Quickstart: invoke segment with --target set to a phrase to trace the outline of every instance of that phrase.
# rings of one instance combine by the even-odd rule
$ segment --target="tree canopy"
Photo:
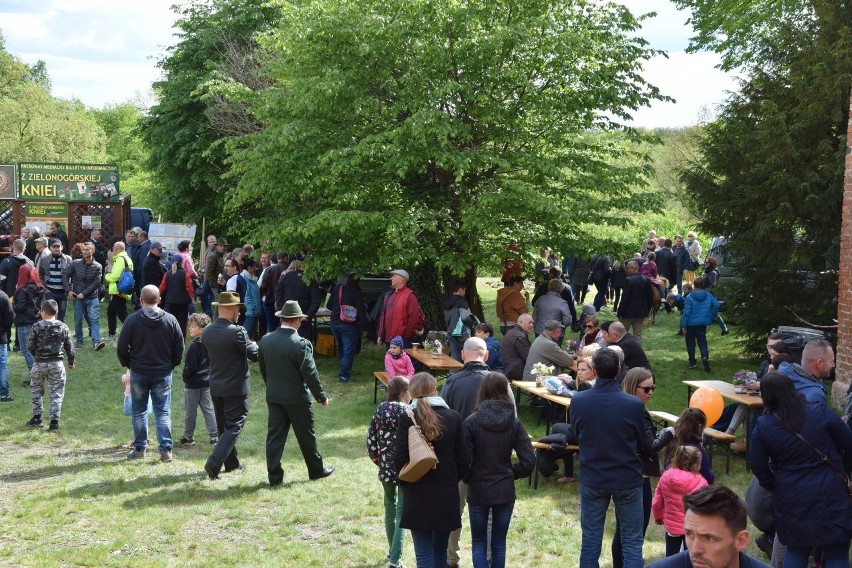
[[[638,145],[644,135],[623,126],[632,111],[663,96],[640,76],[642,63],[656,53],[637,35],[638,21],[622,6],[593,2],[553,3],[545,0],[460,2],[452,0],[346,0],[332,3],[317,1],[281,4],[281,22],[261,39],[265,69],[274,84],[242,98],[262,129],[231,141],[234,186],[227,201],[240,230],[258,239],[273,238],[293,247],[309,242],[316,250],[311,266],[333,273],[348,265],[357,268],[429,265],[442,274],[474,278],[478,266],[496,267],[511,236],[531,251],[543,244],[594,246],[594,236],[580,232],[580,222],[623,224],[647,202],[637,189],[650,173],[650,164]]]
[[[702,157],[683,171],[683,179],[694,198],[704,231],[729,237],[729,250],[738,260],[739,283],[729,291],[729,299],[744,330],[748,347],[758,351],[772,326],[801,323],[793,313],[813,322],[828,323],[836,314],[837,276],[844,159],[852,69],[852,3],[833,0],[804,0],[725,2],[724,11],[699,0],[674,0],[679,6],[693,9],[697,35],[693,40],[693,48],[709,47],[721,52],[726,68],[738,67],[746,76],[739,92],[729,98],[716,121],[706,127],[700,146]]]
[[[0,132],[0,162],[39,161],[55,162],[72,161],[102,161],[104,156],[103,130],[87,116],[84,106],[78,101],[67,101],[52,97],[49,90],[50,83],[45,64],[41,61],[32,66],[28,66],[6,51],[2,35],[0,33],[0,114],[3,118],[4,127]]]

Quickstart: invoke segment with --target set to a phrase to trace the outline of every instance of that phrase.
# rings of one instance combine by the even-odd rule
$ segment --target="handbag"
[[[422,478],[429,471],[436,468],[438,460],[431,444],[427,441],[415,419],[413,412],[410,408],[406,408],[406,412],[411,419],[413,424],[408,428],[408,438],[409,460],[403,467],[398,476],[401,481],[411,482],[415,482]]]
[[[842,480],[846,489],[848,495],[852,500],[852,481],[848,475],[843,471],[839,470],[831,460],[820,450],[814,446],[798,432],[793,433],[801,440],[815,451],[822,462],[829,466]]]
[[[340,308],[340,320],[346,323],[353,323],[357,322],[358,311],[356,307],[350,305],[346,305],[342,304],[342,291],[343,285],[338,286],[338,296]]]

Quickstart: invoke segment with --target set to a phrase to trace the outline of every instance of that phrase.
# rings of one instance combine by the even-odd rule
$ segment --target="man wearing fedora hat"
[[[281,458],[289,431],[292,427],[308,470],[309,478],[313,480],[327,477],[335,471],[334,467],[324,466],[322,457],[317,450],[311,396],[323,407],[328,407],[329,400],[324,391],[314,362],[312,344],[298,334],[298,329],[307,317],[296,300],[288,300],[276,314],[282,322],[278,329],[265,335],[261,340],[259,352],[259,364],[262,376],[267,388],[268,424],[266,451],[268,478],[271,486],[282,485],[284,473],[281,464]]]
[[[242,305],[238,294],[234,292],[222,292],[212,305],[218,306],[218,318],[204,329],[201,338],[203,350],[208,358],[210,388],[219,436],[218,441],[205,465],[205,471],[211,479],[216,479],[224,466],[225,472],[242,469],[236,451],[236,442],[248,416],[249,372],[248,361],[258,361],[258,345],[252,341],[243,327],[236,324]]]
[[[422,333],[425,322],[417,298],[412,289],[408,287],[409,275],[407,271],[400,269],[391,271],[391,288],[382,299],[381,309],[378,322],[378,331],[377,344],[385,343],[388,347],[391,339],[396,336],[402,336],[405,347],[412,347],[412,340],[418,333]]]

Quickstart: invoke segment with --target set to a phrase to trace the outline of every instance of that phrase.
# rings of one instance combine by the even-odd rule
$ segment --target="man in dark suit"
[[[204,329],[201,338],[203,351],[209,362],[209,372],[210,390],[215,412],[219,438],[205,465],[205,470],[211,479],[217,479],[222,468],[227,472],[243,468],[239,462],[235,446],[238,437],[245,424],[248,412],[247,398],[249,393],[249,372],[248,361],[258,361],[258,345],[252,341],[243,327],[236,325],[242,305],[236,292],[224,292],[219,295],[219,301],[211,304],[218,307],[218,318]]]
[[[649,278],[640,274],[639,263],[634,260],[630,260],[626,264],[625,270],[627,275],[622,297],[617,314],[619,320],[624,326],[626,330],[632,328],[634,337],[641,345],[641,336],[645,318],[649,315],[653,301],[653,284]]]
[[[280,462],[289,431],[292,426],[311,480],[327,477],[335,471],[334,467],[324,466],[322,457],[317,450],[312,405],[310,395],[323,407],[327,407],[330,401],[323,390],[313,357],[312,343],[297,334],[300,326],[307,317],[296,300],[287,300],[276,315],[282,322],[279,328],[266,334],[261,340],[258,359],[262,376],[267,388],[268,424],[266,451],[268,478],[271,486],[282,485],[284,472]]]

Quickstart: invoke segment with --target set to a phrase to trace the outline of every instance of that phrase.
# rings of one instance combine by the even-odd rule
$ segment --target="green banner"
[[[107,164],[26,163],[19,163],[18,168],[18,199],[25,201],[103,202],[119,200],[119,171],[117,165]]]

